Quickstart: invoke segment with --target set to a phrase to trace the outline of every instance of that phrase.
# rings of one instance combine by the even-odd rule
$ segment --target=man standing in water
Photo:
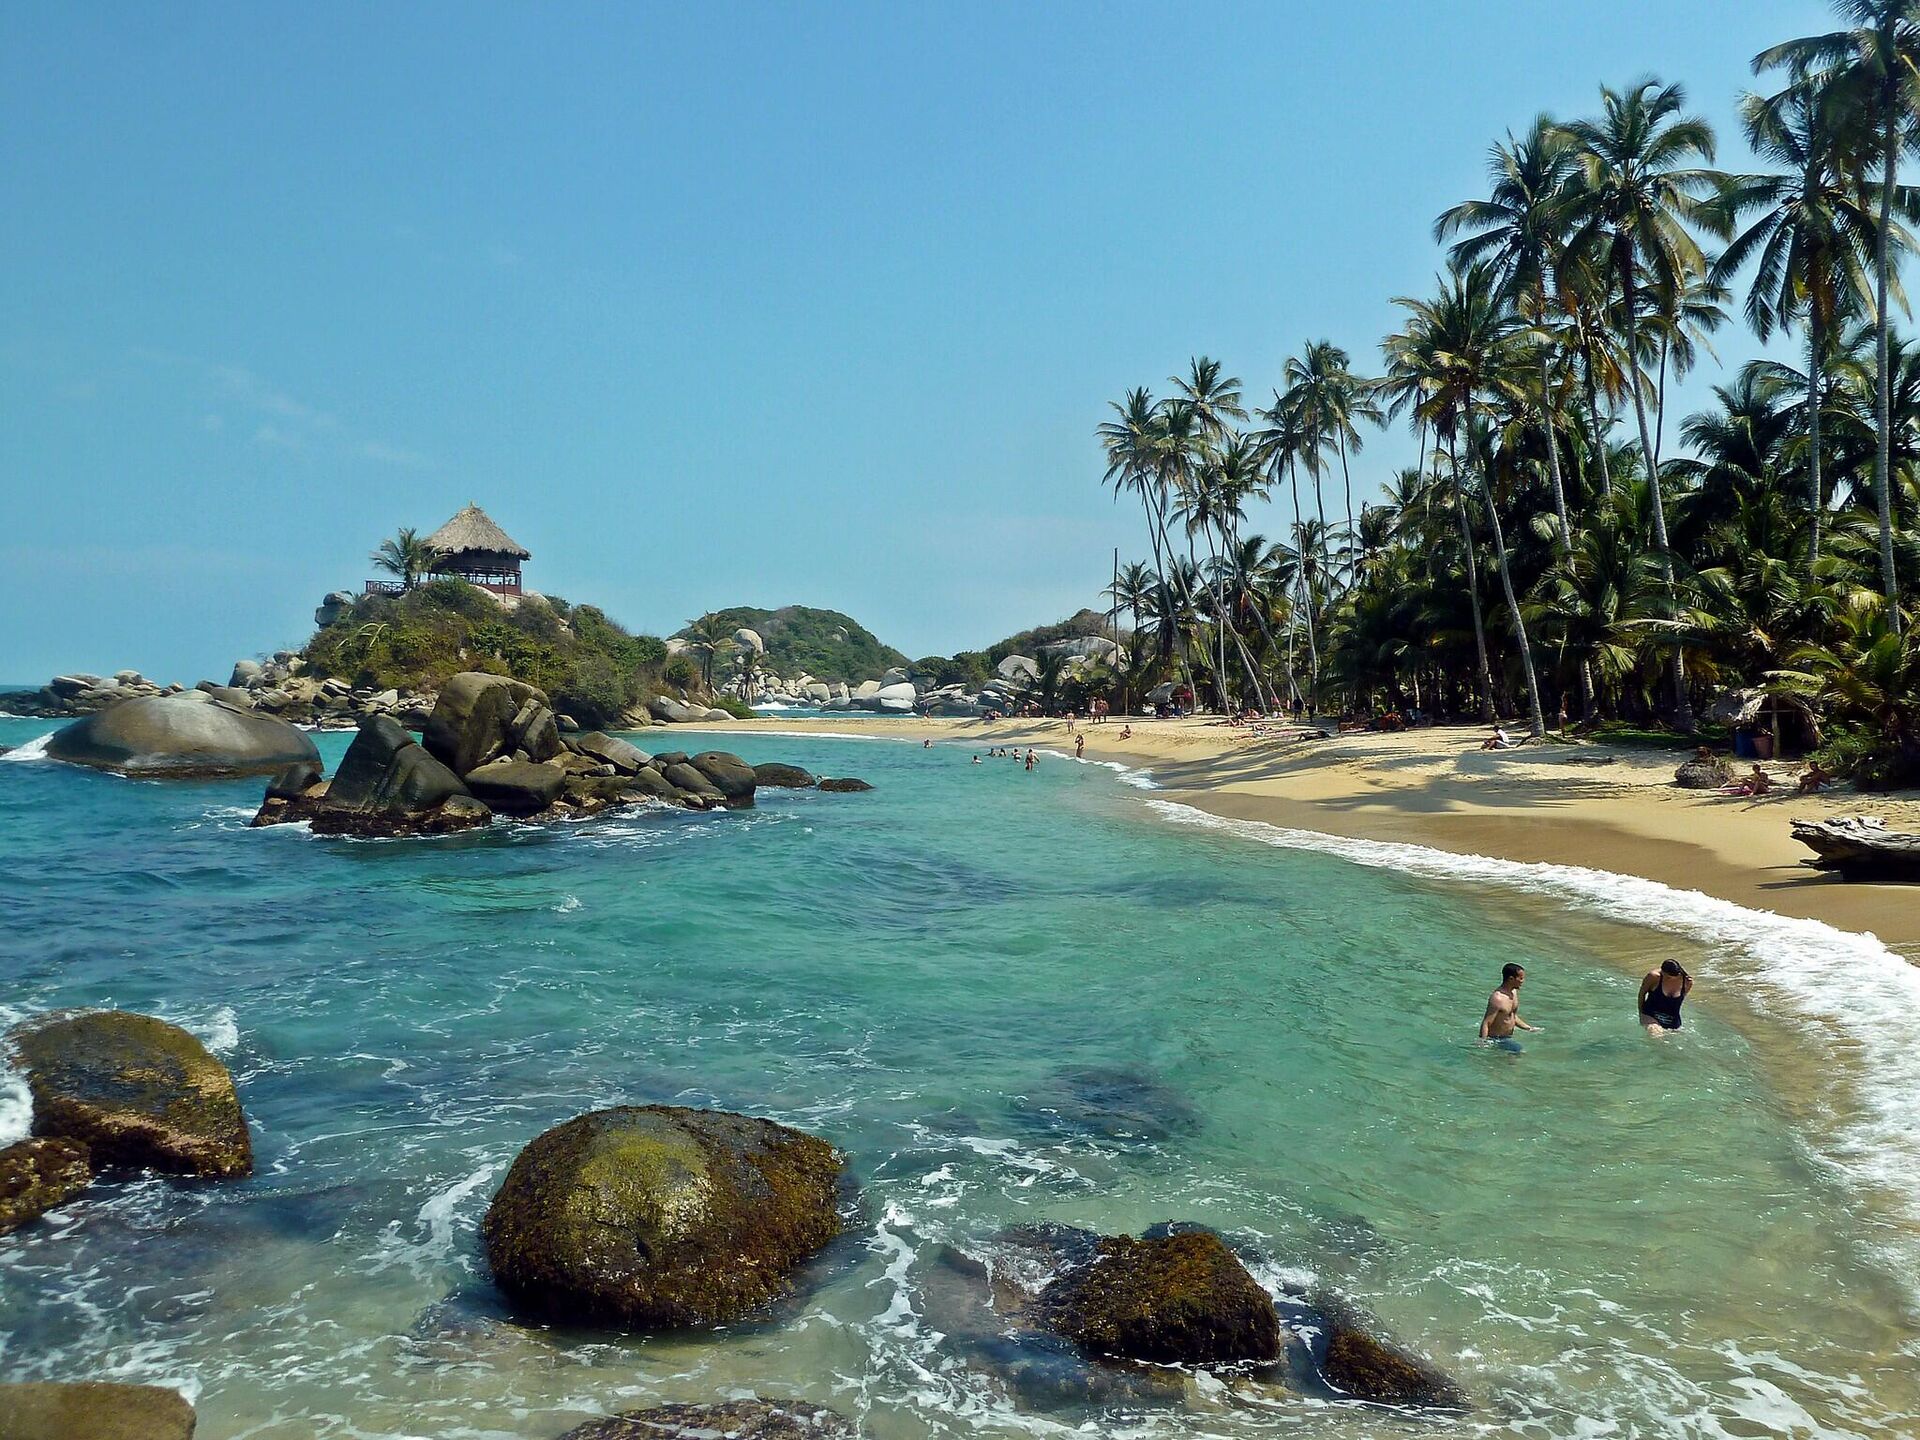
[[[1538,1028],[1524,1021],[1518,1012],[1518,992],[1525,979],[1524,967],[1510,962],[1503,968],[1501,985],[1489,996],[1486,1011],[1478,1031],[1478,1039],[1499,1043],[1505,1048],[1516,1050],[1520,1048],[1513,1036],[1517,1029],[1539,1034]]]

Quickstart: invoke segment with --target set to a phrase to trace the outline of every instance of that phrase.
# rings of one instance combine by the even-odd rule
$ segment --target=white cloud
[[[262,424],[255,431],[253,437],[256,443],[274,448],[297,449],[301,443],[298,436],[272,424]]]
[[[358,446],[357,453],[363,458],[379,463],[401,468],[425,470],[437,468],[437,464],[432,457],[421,452],[375,440],[367,440]]]

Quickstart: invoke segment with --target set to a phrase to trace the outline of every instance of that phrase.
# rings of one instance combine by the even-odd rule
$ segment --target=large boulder
[[[273,774],[296,762],[319,759],[312,739],[289,723],[223,703],[197,691],[135,698],[115,704],[57,731],[45,749],[51,758],[140,777],[175,778]]]
[[[1675,784],[1681,788],[1700,790],[1713,790],[1732,784],[1732,769],[1728,762],[1706,756],[1699,756],[1678,766],[1675,773]]]
[[[853,777],[821,778],[817,787],[820,791],[830,793],[853,793],[870,791],[874,788],[869,782]]]
[[[1043,1295],[1046,1326],[1094,1356],[1166,1365],[1197,1365],[1274,1362],[1282,1353],[1280,1326],[1273,1300],[1217,1235],[1195,1230],[1143,1240],[1121,1235],[1102,1238],[1092,1260],[1049,1286]]]
[[[736,630],[733,637],[737,646],[743,651],[750,651],[757,655],[764,655],[766,650],[764,640],[758,632],[750,628],[743,627]]]
[[[498,760],[467,773],[465,782],[472,795],[496,812],[526,817],[544,811],[559,797],[568,777],[560,766],[528,761]]]
[[[85,1142],[95,1168],[146,1170],[211,1179],[249,1176],[253,1163],[247,1125],[229,1071],[189,1033],[160,1019],[120,1011],[62,1012],[33,1023],[15,1035],[16,1049],[33,1099],[33,1134]]]
[[[891,713],[908,713],[912,711],[919,695],[914,686],[906,681],[885,685],[870,697],[869,702],[874,709]]]
[[[430,754],[462,778],[473,770],[501,756],[511,756],[527,727],[536,727],[543,710],[550,725],[552,712],[542,691],[511,678],[466,671],[451,678],[441,689],[420,741]],[[532,758],[543,759],[559,750],[557,730],[553,737],[553,749]]]
[[[160,1387],[102,1382],[0,1384],[0,1436],[5,1440],[192,1440],[196,1423],[194,1409],[176,1390]]]
[[[648,766],[626,780],[628,792],[644,797],[678,804],[683,798],[680,790],[672,784],[660,770]]]
[[[1020,655],[1008,655],[1000,661],[996,668],[997,674],[1004,680],[1016,682],[1025,681],[1037,681],[1039,677],[1039,665],[1033,658]]]
[[[91,1182],[93,1173],[86,1143],[62,1138],[25,1139],[0,1150],[0,1235],[7,1234],[81,1193]],[[0,1434],[4,1434],[5,1419],[0,1417]]]
[[[595,731],[574,735],[570,743],[574,751],[612,766],[617,773],[625,775],[635,774],[647,764],[649,757],[627,741]]]
[[[852,690],[851,696],[855,701],[864,702],[876,697],[883,687],[882,681],[876,680],[868,680],[861,683]]]
[[[724,802],[725,796],[702,771],[685,761],[662,765],[661,772],[665,779],[684,794],[698,798],[703,804]]]
[[[727,752],[707,751],[693,756],[690,762],[732,805],[751,805],[756,784],[755,770],[737,756]]]
[[[350,591],[335,591],[326,595],[315,611],[315,623],[318,628],[325,629],[339,622],[354,606],[356,598]]]
[[[753,767],[754,782],[757,786],[765,788],[811,788],[818,783],[816,777],[802,767],[781,762],[766,762]]]
[[[492,1275],[516,1306],[533,1315],[572,1322],[596,1321],[643,1329],[711,1325],[736,1319],[789,1292],[793,1270],[841,1230],[836,1198],[844,1161],[827,1142],[768,1121],[722,1112],[647,1105],[594,1111],[545,1132],[519,1154],[486,1214],[481,1233]]]
[[[329,808],[414,816],[436,808],[454,795],[468,793],[459,776],[425,750],[393,719],[384,715],[371,715],[360,722],[358,732],[329,784],[325,804]]]
[[[654,696],[647,701],[648,710],[655,719],[665,723],[697,723],[704,719],[707,707],[692,706],[668,696]]]
[[[662,1406],[592,1421],[567,1432],[558,1440],[852,1440],[856,1433],[851,1423],[834,1411],[802,1402],[752,1399],[710,1404]]]
[[[247,689],[256,687],[263,678],[264,668],[259,662],[247,659],[243,659],[235,662],[228,683],[229,688]]]

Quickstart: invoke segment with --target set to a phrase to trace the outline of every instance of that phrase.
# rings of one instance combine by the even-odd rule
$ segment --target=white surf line
[[[50,731],[25,742],[0,755],[0,762],[27,762],[45,759],[48,744],[57,731]]]
[[[677,724],[671,727],[673,733],[728,734],[744,737],[757,736],[803,739],[836,739],[919,744],[922,737],[890,735],[867,735],[843,732],[792,730],[776,730],[755,728],[750,730],[728,729],[724,727],[708,727],[695,724]],[[651,734],[651,726],[649,730],[620,732],[618,733],[647,736]]]
[[[1491,885],[1553,898],[1604,918],[1683,936],[1705,946],[1720,977],[1763,1012],[1809,1028],[1836,1051],[1851,1052],[1849,1092],[1860,1112],[1815,1139],[1815,1151],[1852,1181],[1896,1197],[1909,1232],[1893,1259],[1909,1284],[1920,1291],[1920,1124],[1920,1048],[1911,1039],[1920,1028],[1920,970],[1870,935],[1845,931],[1816,920],[1788,917],[1636,876],[1583,867],[1460,854],[1407,843],[1357,839],[1263,822],[1219,817],[1183,803],[1151,798],[1146,805],[1174,823],[1227,832],[1264,845],[1329,854],[1353,863],[1426,877]]]

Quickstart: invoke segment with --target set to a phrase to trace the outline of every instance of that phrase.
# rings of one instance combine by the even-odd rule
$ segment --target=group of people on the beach
[[[1648,1035],[1658,1037],[1682,1028],[1681,1007],[1693,987],[1693,978],[1678,961],[1670,958],[1644,975],[1636,997],[1636,1015]],[[1519,993],[1527,974],[1523,966],[1510,962],[1503,967],[1501,984],[1490,995],[1478,1032],[1478,1040],[1518,1052],[1517,1030],[1540,1034],[1540,1028],[1520,1018]]]

